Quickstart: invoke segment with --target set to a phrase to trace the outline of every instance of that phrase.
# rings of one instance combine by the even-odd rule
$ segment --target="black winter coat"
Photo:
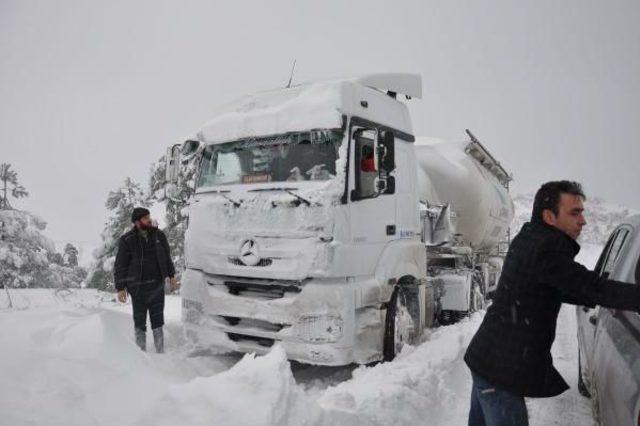
[[[120,237],[114,267],[114,279],[116,290],[120,291],[126,289],[130,291],[141,283],[143,267],[143,262],[152,261],[156,259],[144,259],[142,241],[136,227],[135,227]],[[156,228],[153,228],[148,231],[148,240],[155,244],[155,251],[158,264],[163,278],[175,276],[175,269],[170,254],[170,250],[166,236],[162,231]]]
[[[557,315],[563,302],[592,307],[596,305],[623,310],[640,310],[640,286],[604,279],[573,260],[580,248],[577,242],[562,231],[550,225],[537,223],[526,223],[512,242],[505,260],[494,299],[467,350],[464,359],[470,369],[497,387],[521,396],[538,397],[548,397],[560,394],[569,387],[552,364],[551,347],[555,337]]]

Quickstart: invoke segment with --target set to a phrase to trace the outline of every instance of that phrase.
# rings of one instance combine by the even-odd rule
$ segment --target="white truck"
[[[341,365],[393,359],[405,344],[414,342],[428,326],[455,320],[481,307],[499,275],[502,263],[500,244],[506,239],[514,208],[508,190],[510,175],[469,132],[471,142],[455,143],[414,137],[407,105],[397,98],[421,98],[421,76],[410,74],[376,74],[356,78],[324,81],[258,93],[225,106],[190,139],[169,149],[167,156],[167,188],[177,183],[180,161],[190,160],[199,163],[194,195],[190,198],[185,247],[186,269],[182,276],[183,320],[186,336],[200,347],[214,347],[230,351],[265,353],[276,342],[282,345],[290,359],[321,365]]]

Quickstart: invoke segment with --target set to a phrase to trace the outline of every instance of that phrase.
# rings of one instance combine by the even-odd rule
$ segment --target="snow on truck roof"
[[[387,73],[389,74],[373,74],[357,77],[305,83],[291,87],[264,91],[245,96],[221,107],[215,112],[215,117],[203,125],[198,134],[200,140],[207,143],[220,143],[258,135],[273,135],[289,132],[325,128],[338,128],[342,126],[342,113],[351,104],[345,95],[345,85],[357,85],[379,90],[386,90],[418,98],[422,97],[421,78],[418,74]]]

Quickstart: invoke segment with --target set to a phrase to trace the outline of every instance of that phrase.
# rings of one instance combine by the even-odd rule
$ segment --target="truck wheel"
[[[408,308],[408,293],[403,286],[400,285],[395,288],[390,301],[387,307],[383,348],[383,355],[384,361],[392,361],[405,344],[410,344],[414,342],[416,328],[414,320]]]
[[[581,357],[580,350],[578,350],[578,390],[579,392],[582,396],[590,398],[591,396],[589,391],[583,379],[581,364]]]

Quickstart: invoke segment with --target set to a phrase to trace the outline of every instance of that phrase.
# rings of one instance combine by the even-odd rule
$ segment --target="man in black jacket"
[[[163,326],[164,322],[163,312],[164,308],[164,280],[169,277],[172,292],[180,287],[175,278],[175,271],[166,237],[163,232],[153,226],[149,212],[146,208],[138,207],[133,210],[131,219],[134,224],[132,229],[120,237],[114,268],[114,279],[119,301],[126,302],[127,293],[131,295],[132,301],[136,343],[142,350],[146,350],[146,320],[148,311],[152,329],[156,351],[160,353],[164,352]]]
[[[549,397],[559,395],[569,387],[552,364],[551,347],[554,340],[558,314],[562,303],[590,306],[600,305],[606,307],[625,310],[640,311],[640,286],[604,279],[573,260],[580,248],[576,240],[586,222],[583,216],[583,201],[585,196],[579,183],[566,181],[547,182],[536,192],[531,221],[525,224],[511,243],[493,301],[467,350],[464,359],[471,371],[473,379],[469,425],[528,425],[528,417],[523,397]]]

